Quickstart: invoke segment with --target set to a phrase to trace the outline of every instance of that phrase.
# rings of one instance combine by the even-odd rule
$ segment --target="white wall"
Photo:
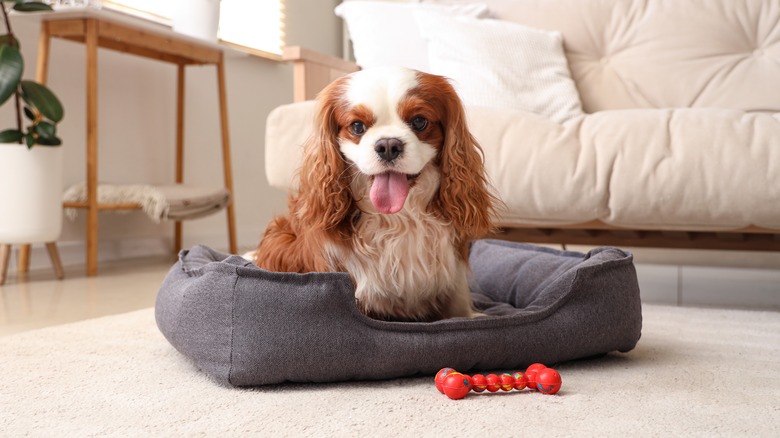
[[[174,176],[176,73],[175,66],[101,49],[99,56],[99,181],[113,183],[171,183]],[[254,246],[271,216],[286,211],[286,194],[267,186],[264,173],[264,151],[265,119],[272,108],[292,101],[292,68],[284,63],[235,54],[228,57],[226,63],[227,93],[239,246],[248,249]],[[209,185],[222,185],[219,121],[215,67],[187,68],[185,99],[185,182]],[[85,97],[85,58],[83,44],[56,39],[52,42],[48,84],[64,103],[66,115],[59,127],[65,150],[64,187],[85,179],[86,102]],[[141,211],[127,214],[100,213],[100,258],[105,259],[148,255],[169,251],[172,239],[172,224],[154,224]],[[341,21],[332,12],[338,0],[286,0],[286,44],[303,46],[341,57],[342,37]],[[186,222],[184,228],[184,247],[204,243],[223,250],[227,248],[227,226],[223,212],[207,218]],[[65,264],[84,264],[85,215],[83,210],[75,221],[65,220],[60,246]],[[26,62],[25,77],[34,78],[39,23],[27,17],[17,17],[13,21]],[[1,128],[11,127],[14,117],[9,104],[0,109]],[[37,257],[32,266],[49,264],[45,258]]]

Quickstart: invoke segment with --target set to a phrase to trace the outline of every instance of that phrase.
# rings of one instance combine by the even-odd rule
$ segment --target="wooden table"
[[[108,49],[174,64],[178,67],[177,84],[176,158],[175,182],[183,183],[184,171],[183,167],[184,95],[185,67],[191,65],[215,65],[216,70],[221,131],[224,184],[232,197],[226,209],[230,252],[237,253],[233,189],[228,127],[224,61],[224,51],[221,46],[181,35],[162,27],[158,29],[138,19],[111,19],[120,15],[88,10],[75,14],[47,13],[42,17],[37,64],[37,80],[41,83],[46,83],[49,64],[50,38],[60,38],[86,44],[86,71],[87,123],[86,174],[87,202],[66,203],[65,207],[87,209],[86,253],[87,275],[96,275],[98,271],[98,212],[109,210],[124,210],[141,208],[135,204],[99,204],[97,198],[98,168],[98,48]],[[182,222],[175,222],[175,252],[182,246]],[[29,246],[20,253],[20,270],[25,270],[29,264]]]

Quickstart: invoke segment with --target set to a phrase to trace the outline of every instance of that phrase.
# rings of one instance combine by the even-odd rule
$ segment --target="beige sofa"
[[[466,105],[470,128],[484,149],[487,171],[507,210],[498,218],[503,238],[530,242],[765,250],[780,251],[780,3],[774,0],[486,0],[492,17],[562,33],[566,59],[586,115],[559,124],[539,115],[513,109]],[[294,189],[301,145],[310,133],[313,108],[311,100],[324,85],[339,76],[358,69],[357,65],[299,48],[288,48],[284,57],[295,64],[295,103],[275,109],[267,120],[266,159],[269,184],[284,190]]]

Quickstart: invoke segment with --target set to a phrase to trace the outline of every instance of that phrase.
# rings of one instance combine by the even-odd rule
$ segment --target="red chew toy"
[[[547,367],[546,369],[539,371],[536,377],[537,389],[544,394],[556,394],[560,389],[562,380],[560,374],[555,370]]]
[[[538,389],[536,385],[536,377],[538,372],[546,368],[546,366],[540,363],[535,363],[531,365],[526,369],[527,386],[529,389],[536,390]]]
[[[486,377],[487,383],[487,390],[490,392],[497,392],[499,389],[500,385],[500,381],[499,377],[495,374],[490,374]]]
[[[457,372],[453,369],[448,367],[442,369],[436,374],[435,381],[436,388],[440,391],[438,392],[444,393],[444,391],[442,385],[443,379],[448,375],[454,372]]]
[[[477,375],[472,376],[472,391],[479,393],[484,392],[487,387],[487,381],[484,375],[480,374],[475,374]]]
[[[524,389],[527,385],[527,379],[524,373],[520,372],[516,372],[511,376],[515,379],[514,387],[515,388],[513,389],[520,390]]]
[[[442,384],[445,395],[451,399],[456,400],[464,398],[471,389],[470,377],[456,372],[448,375],[444,380]]]
[[[541,392],[545,394],[555,394],[561,389],[561,376],[557,371],[537,363],[528,367],[525,374],[521,372],[504,373],[499,376],[495,374],[483,375],[477,374],[472,377],[462,374],[451,368],[443,368],[436,375],[435,379],[436,388],[450,398],[455,400],[464,398],[470,390],[480,393],[486,390],[490,392],[496,392],[500,389],[504,391],[510,391],[514,389],[521,390],[527,387]]]
[[[501,383],[500,388],[504,391],[510,391],[514,388],[515,380],[512,376],[512,375],[508,373],[503,373],[499,378]]]

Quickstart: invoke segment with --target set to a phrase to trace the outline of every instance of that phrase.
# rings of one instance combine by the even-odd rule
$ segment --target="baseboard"
[[[98,242],[98,263],[101,264],[124,260],[148,257],[163,257],[173,254],[173,239],[168,236],[153,236],[149,237],[108,240],[104,239]],[[62,263],[64,267],[77,267],[86,265],[86,243],[80,239],[75,241],[58,241],[57,245]],[[209,246],[219,251],[227,252],[227,243],[225,233],[190,235],[184,234],[183,248],[188,248],[197,244]],[[31,252],[30,271],[52,269],[48,254],[44,244],[33,244]],[[253,229],[242,233],[240,229],[238,233],[239,253],[252,249],[257,245],[256,238],[257,230]],[[18,253],[18,247],[14,246],[9,267],[10,272],[15,272]]]
[[[661,265],[637,263],[636,266],[642,300],[648,302],[687,306],[697,306],[770,310],[780,310],[780,269],[762,269],[738,267],[717,267],[682,265]]]
[[[100,241],[98,245],[98,264],[127,259],[146,257],[164,256],[172,252],[172,245],[169,238],[157,237],[135,239]],[[62,263],[64,267],[84,266],[86,262],[86,244],[82,241],[58,241],[57,245]],[[33,244],[31,252],[30,265],[30,271],[51,269],[51,263],[44,244]],[[14,247],[10,263],[9,270],[13,272],[16,268],[16,264],[18,252],[18,247]]]

